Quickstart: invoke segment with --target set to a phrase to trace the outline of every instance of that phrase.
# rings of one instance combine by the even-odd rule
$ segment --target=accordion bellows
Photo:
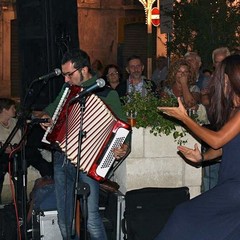
[[[66,154],[68,158],[76,166],[80,150],[80,170],[87,172],[89,176],[99,181],[104,179],[115,160],[112,149],[115,148],[120,147],[125,140],[131,129],[130,125],[118,119],[99,97],[94,94],[87,96],[84,106],[77,102],[69,104],[70,100],[78,93],[82,90],[77,86],[66,87],[64,92],[57,108],[53,116],[53,125],[47,129],[42,141],[46,143],[52,143],[57,144],[60,149]],[[82,142],[79,149],[80,136],[82,135]]]

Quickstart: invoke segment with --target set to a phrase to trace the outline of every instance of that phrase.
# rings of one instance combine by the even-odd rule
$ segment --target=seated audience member
[[[195,75],[195,80],[196,84],[201,91],[206,84],[205,81],[209,80],[207,79],[206,79],[201,71],[201,67],[202,63],[201,58],[196,52],[187,52],[184,56],[184,57],[189,64],[191,65]]]
[[[168,63],[167,58],[163,56],[159,56],[156,60],[156,68],[153,72],[151,80],[155,83],[158,89],[160,89],[162,85],[162,83],[166,80],[167,76],[168,68]]]
[[[212,71],[208,69],[203,69],[202,74],[203,72],[204,77],[208,78],[209,79],[212,75]]]
[[[149,90],[155,93],[156,91],[156,84],[152,81],[149,80],[143,75],[144,67],[143,63],[140,57],[135,55],[133,55],[128,58],[127,63],[126,70],[129,75],[128,79],[126,80],[127,86],[127,93],[137,92],[141,93],[142,96],[146,96],[146,95]]]
[[[14,100],[7,98],[0,98],[0,138],[1,148],[5,142],[14,128],[17,122],[18,121],[14,118],[16,114],[16,104]],[[16,145],[20,142],[21,138],[21,132],[22,131],[18,130],[7,147],[4,152],[1,152],[1,157],[0,155],[1,160],[0,167],[0,194],[1,194],[5,175],[8,171],[9,155],[13,150]]]
[[[207,90],[209,83],[210,80],[212,75],[212,71],[208,69],[204,69],[202,72],[202,73],[204,77],[204,82],[202,83],[201,94],[201,98],[203,94],[203,98],[206,98],[207,94],[207,91],[209,90]],[[204,103],[203,105],[205,105]]]
[[[97,59],[93,61],[91,65],[91,70],[96,74],[98,78],[102,77],[104,68],[102,62],[98,59]]]
[[[113,89],[117,91],[120,98],[126,95],[126,82],[123,82],[122,80],[122,76],[120,68],[116,65],[114,64],[110,64],[106,66],[103,73],[103,78],[107,81],[107,85],[108,85]]]
[[[18,130],[13,137],[11,141],[7,147],[4,152],[1,152],[0,160],[1,158],[0,167],[0,193],[1,195],[5,175],[8,171],[8,164],[10,160],[12,166],[13,164],[13,158],[17,157],[17,169],[15,169],[16,173],[11,174],[17,174],[17,184],[14,186],[17,187],[17,196],[20,201],[20,193],[22,188],[21,165],[22,161],[21,156],[18,152],[10,158],[11,153],[21,140],[22,136],[21,130]],[[14,100],[7,98],[0,98],[0,139],[1,145],[3,145],[15,127],[17,123],[17,119],[15,118],[16,112],[16,104]],[[25,152],[26,162],[27,166],[31,165],[35,167],[39,171],[42,176],[52,176],[53,169],[52,168],[52,163],[47,162],[46,160],[42,158],[41,154],[35,145],[34,147],[35,136],[31,138],[29,134],[28,139],[29,140],[26,144],[25,148]]]
[[[201,104],[203,104],[206,108],[206,110],[209,104],[209,99],[208,88],[209,82],[210,80],[212,75],[212,71],[208,69],[204,69],[202,72],[204,76],[205,80],[203,84],[205,84],[202,87],[201,91],[200,95],[201,94],[200,100]]]
[[[202,91],[201,89],[201,94],[200,101],[203,106],[205,106],[206,110],[208,108],[209,104],[209,94],[207,89],[203,89]]]
[[[165,83],[165,86],[163,90],[165,94],[165,96],[174,97],[181,97],[182,100],[187,109],[193,108],[194,107],[199,103],[200,97],[200,89],[196,86],[195,75],[193,70],[190,64],[184,59],[179,59],[174,62],[170,64],[170,66],[167,79]]]
[[[212,60],[214,69],[228,56],[230,55],[230,52],[228,48],[226,47],[219,47],[221,48],[217,48],[213,50],[212,55]]]
[[[195,75],[193,70],[191,66],[185,59],[181,58],[170,64],[170,66],[167,80],[165,81],[166,85],[163,89],[163,93],[160,93],[161,96],[170,97],[181,98],[185,107],[188,109],[189,113],[196,112],[198,116],[198,120],[203,123],[208,123],[206,110],[204,106],[200,102],[200,90],[196,84],[195,79]]]

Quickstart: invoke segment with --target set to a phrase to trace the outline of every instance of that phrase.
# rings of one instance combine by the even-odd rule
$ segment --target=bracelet
[[[197,164],[196,168],[197,167],[198,168],[202,167],[203,162],[205,161],[204,156],[201,152],[201,158]]]

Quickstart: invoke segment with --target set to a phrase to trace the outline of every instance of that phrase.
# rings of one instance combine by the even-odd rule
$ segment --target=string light
[[[147,0],[149,1],[145,0],[139,0],[139,2],[143,5],[145,13],[146,23],[147,25],[148,21],[148,15],[150,12],[152,8],[152,6],[156,0]]]

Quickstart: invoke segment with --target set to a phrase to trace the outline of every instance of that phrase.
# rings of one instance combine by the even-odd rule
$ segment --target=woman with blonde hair
[[[184,106],[188,109],[195,107],[199,102],[200,98],[200,90],[196,85],[195,79],[195,75],[194,71],[191,66],[185,59],[181,58],[173,62],[170,66],[166,82],[165,81],[165,86],[163,90],[164,94],[163,94],[166,98],[166,96],[171,97],[180,97],[183,102]]]

